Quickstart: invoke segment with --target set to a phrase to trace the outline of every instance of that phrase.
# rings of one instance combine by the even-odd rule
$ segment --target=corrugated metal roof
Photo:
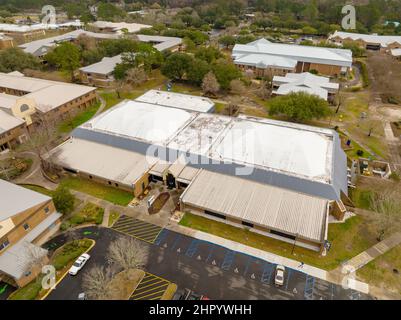
[[[260,39],[258,40],[244,45],[240,44],[236,44],[233,49],[232,54],[235,61],[238,58],[243,59],[245,55],[259,54],[275,56],[292,59],[304,62],[316,63],[348,67],[352,67],[352,53],[350,50],[321,47],[293,45],[278,43],[273,43],[269,42],[264,39]],[[259,62],[259,58],[254,61],[255,66]]]
[[[28,269],[30,266],[30,254],[33,250],[38,251],[34,255],[39,254],[43,256],[47,254],[47,250],[44,249],[31,243],[34,240],[47,229],[63,215],[56,212],[51,214],[37,226],[29,232],[26,236],[22,238],[16,243],[9,248],[6,248],[6,251],[0,255],[0,270],[5,273],[17,279],[20,279]]]
[[[337,37],[338,37],[342,39],[361,40],[367,43],[375,44],[379,44],[384,48],[388,46],[389,44],[393,43],[397,43],[401,44],[401,36],[391,35],[364,34],[347,32],[345,32],[336,31],[328,38],[331,39]]]
[[[51,199],[50,197],[34,191],[28,189],[0,179],[0,194],[1,198],[0,213],[0,221],[4,220],[28,209],[45,203]]]
[[[192,182],[180,198],[183,203],[211,211],[223,214],[227,216],[285,233],[313,241],[322,242],[325,236],[326,221],[328,205],[328,201],[324,199],[290,191],[265,184],[258,183],[240,178],[202,170]]]
[[[122,61],[121,55],[116,55],[118,56],[110,57],[104,57],[101,61],[85,67],[80,68],[79,70],[86,73],[94,73],[98,74],[107,75],[112,74],[117,64],[120,64]]]
[[[84,140],[73,138],[64,143],[51,151],[50,155],[55,163],[63,167],[69,168],[111,181],[124,184],[130,186],[145,174],[158,160],[145,156],[145,155],[106,145]]]

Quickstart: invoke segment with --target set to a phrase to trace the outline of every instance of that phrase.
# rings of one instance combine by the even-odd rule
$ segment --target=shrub
[[[85,223],[85,217],[84,217],[80,215],[74,215],[74,216],[70,218],[70,223],[73,225],[78,225],[83,223],[84,221]]]
[[[363,156],[364,152],[365,151],[358,149],[360,150],[357,150],[356,154],[359,156]]]

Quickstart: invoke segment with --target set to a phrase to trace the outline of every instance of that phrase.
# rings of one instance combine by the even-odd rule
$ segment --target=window
[[[20,108],[20,110],[22,113],[28,110],[29,110],[29,106],[26,104],[22,104]]]
[[[1,251],[6,248],[9,244],[8,238],[7,240],[3,241],[5,242],[0,243],[0,251]]]
[[[30,227],[28,223],[25,223],[23,226],[24,230],[27,231]]]
[[[44,211],[46,214],[49,213],[50,210],[49,207],[45,207],[44,210]]]
[[[253,224],[245,221],[240,222],[242,223],[242,225],[253,228],[255,226]]]
[[[295,236],[289,235],[285,233],[273,230],[271,230],[270,233],[276,235],[286,238],[293,240],[297,239],[296,238]]]
[[[224,220],[227,218],[224,215],[213,212],[206,210],[205,209],[204,213],[211,216],[219,218]]]

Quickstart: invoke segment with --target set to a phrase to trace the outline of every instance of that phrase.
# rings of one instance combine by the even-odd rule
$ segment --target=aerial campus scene
[[[401,300],[401,0],[336,1],[332,0],[123,0],[107,1],[85,0],[0,0],[0,306],[8,300],[124,300],[131,305],[142,299],[160,305],[151,312],[163,314],[161,300],[190,301],[200,304],[229,300]]]

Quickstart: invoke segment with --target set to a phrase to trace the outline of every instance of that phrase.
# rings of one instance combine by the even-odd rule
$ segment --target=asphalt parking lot
[[[236,299],[250,300],[255,299],[263,300],[268,299],[326,300],[341,299],[347,300],[354,299],[371,299],[367,295],[351,290],[344,289],[340,286],[308,276],[299,270],[286,269],[284,286],[277,288],[273,285],[275,264],[204,241],[196,239],[163,229],[158,235],[153,244],[144,241],[140,242],[148,252],[148,260],[145,267],[145,271],[177,284],[178,289],[188,288],[213,300]],[[86,231],[86,236],[95,239],[97,243],[90,253],[92,258],[81,272],[75,277],[67,276],[48,297],[48,299],[62,300],[77,299],[78,294],[82,292],[82,276],[94,264],[107,264],[105,253],[111,241],[120,236],[128,236],[111,229],[90,227],[79,230],[83,235]],[[50,242],[60,244],[65,240],[60,236]]]
[[[16,290],[17,289],[4,282],[0,281],[0,300],[6,300],[10,294]]]

